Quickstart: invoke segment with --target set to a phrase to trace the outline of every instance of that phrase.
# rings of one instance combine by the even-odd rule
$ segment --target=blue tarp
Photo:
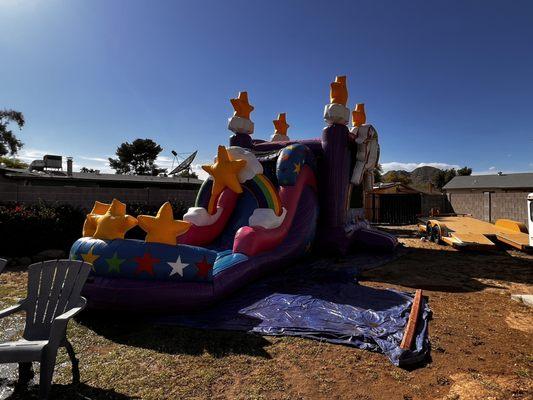
[[[283,276],[267,279],[248,286],[231,297],[204,311],[162,318],[159,323],[207,329],[218,329],[243,331],[265,335],[278,335],[297,336],[352,346],[363,349],[385,353],[394,365],[402,367],[409,366],[422,362],[429,353],[428,323],[431,313],[430,309],[425,300],[423,300],[414,343],[411,350],[403,350],[399,347],[409,315],[413,297],[411,294],[388,289],[380,289],[359,285],[355,278],[357,268],[330,269],[303,265],[285,272]]]

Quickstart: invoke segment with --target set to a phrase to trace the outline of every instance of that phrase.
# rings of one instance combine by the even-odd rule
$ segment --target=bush
[[[87,213],[91,210],[66,204],[48,203],[43,202],[33,205],[27,205],[15,203],[0,204],[0,256],[31,256],[48,249],[60,249],[68,253],[73,242],[81,236],[82,229]],[[137,203],[127,205],[127,213],[134,216],[143,214],[150,215],[156,215],[160,207]],[[182,218],[187,208],[180,202],[173,202],[174,215],[176,219]],[[126,238],[144,239],[145,232],[136,227],[127,233]]]
[[[10,256],[30,256],[47,249],[61,249],[68,252],[73,241],[80,235],[86,212],[81,208],[63,204],[53,204],[41,203],[33,205],[28,205],[11,203],[0,205],[0,254]]]

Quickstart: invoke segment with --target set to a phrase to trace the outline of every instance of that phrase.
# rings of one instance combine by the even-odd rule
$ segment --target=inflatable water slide
[[[352,113],[353,126],[349,129],[350,110],[346,106],[348,95],[345,77],[339,77],[331,84],[330,101],[324,111],[325,127],[320,138],[305,140],[289,140],[286,114],[280,114],[274,122],[275,130],[270,141],[252,140],[254,125],[249,116],[253,109],[246,92],[231,100],[235,113],[229,120],[228,129],[233,132],[228,147],[219,146],[214,163],[202,167],[210,176],[199,189],[195,206],[190,208],[181,220],[174,220],[171,204],[166,202],[155,216],[142,215],[135,217],[126,215],[126,205],[115,199],[111,204],[97,202],[85,223],[82,237],[73,244],[70,257],[93,263],[93,271],[84,289],[90,307],[96,309],[170,313],[202,308],[226,296],[261,276],[281,272],[282,268],[311,251],[332,254],[345,254],[358,247],[371,248],[377,251],[393,251],[398,242],[395,237],[371,228],[365,220],[363,211],[352,208],[350,204],[361,204],[364,190],[372,185],[373,171],[380,157],[377,133],[372,125],[367,124],[363,104],[358,105]],[[126,232],[137,224],[147,233],[144,241],[125,238]]]

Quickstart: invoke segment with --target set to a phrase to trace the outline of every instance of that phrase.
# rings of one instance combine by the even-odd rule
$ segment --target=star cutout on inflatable
[[[227,150],[224,146],[219,146],[216,162],[211,165],[203,165],[202,168],[213,177],[212,196],[216,197],[227,187],[236,193],[242,193],[242,188],[238,178],[238,174],[246,165],[246,161],[241,159],[234,160],[230,160]]]
[[[294,167],[294,173],[299,174],[301,170],[301,164],[299,163],[295,163],[294,165],[295,169]]]
[[[286,122],[286,113],[281,113],[278,115],[278,119],[273,121],[273,122],[275,129],[275,134],[278,134],[287,135],[287,131],[290,125]]]
[[[105,259],[105,260],[109,267],[108,271],[109,273],[113,272],[120,273],[120,268],[121,264],[126,260],[118,258],[117,252],[115,252],[112,258]]]
[[[196,263],[197,269],[198,267],[197,276],[203,278],[207,278],[210,270],[212,269],[212,265],[208,263],[206,257],[204,257],[200,262]]]
[[[139,225],[147,234],[145,240],[146,242],[161,243],[171,245],[177,245],[177,236],[183,235],[189,229],[191,224],[188,222],[174,219],[172,207],[170,203],[166,202],[161,207],[155,217],[146,215],[139,215],[137,218]]]
[[[234,109],[234,116],[241,117],[241,118],[250,119],[250,114],[255,108],[249,103],[248,96],[247,92],[240,92],[237,98],[230,99],[232,105]]]
[[[96,215],[92,216],[96,224],[96,230],[93,236],[95,238],[105,240],[124,239],[124,236],[127,231],[137,225],[137,219],[131,216],[125,214],[125,205],[118,200],[114,199],[106,213],[103,215]]]
[[[135,261],[139,264],[135,271],[136,274],[141,274],[139,273],[145,272],[153,276],[155,274],[153,270],[154,266],[154,264],[157,264],[160,260],[156,258],[153,258],[149,253],[145,253],[142,257],[135,257]]]
[[[178,256],[178,259],[174,262],[167,262],[171,268],[169,275],[170,276],[177,274],[182,277],[183,277],[183,270],[191,264],[189,264],[183,263],[181,260],[181,256]]]
[[[84,254],[82,252],[81,256],[84,262],[91,263],[89,264],[93,265],[93,271],[94,269],[94,262],[101,256],[99,255],[93,254],[94,246],[91,246],[89,252]]]
[[[335,103],[340,104],[346,106],[348,95],[346,83],[346,76],[337,76],[334,82],[331,83],[330,98],[330,103]]]

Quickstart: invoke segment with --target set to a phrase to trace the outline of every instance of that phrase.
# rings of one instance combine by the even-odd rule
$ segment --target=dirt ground
[[[379,288],[392,287],[403,290],[423,289],[433,312],[433,318],[430,322],[431,360],[414,370],[405,370],[394,367],[384,355],[305,339],[263,337],[231,332],[209,332],[175,327],[165,328],[148,326],[138,322],[81,320],[70,324],[69,333],[80,360],[81,384],[75,388],[70,385],[70,368],[65,354],[61,352],[54,378],[53,398],[76,399],[167,399],[368,399],[533,399],[533,310],[509,298],[514,293],[533,293],[533,257],[503,249],[487,253],[465,252],[419,240],[413,226],[385,228],[396,233],[407,250],[405,255],[381,267],[362,273],[360,284]],[[0,275],[0,308],[12,304],[24,294],[26,274],[17,268]],[[26,391],[12,393],[15,376],[11,370],[0,370],[0,398],[31,398],[37,395],[36,386]],[[0,332],[9,333],[22,322],[20,318],[0,322]],[[350,265],[348,257],[335,263]]]

